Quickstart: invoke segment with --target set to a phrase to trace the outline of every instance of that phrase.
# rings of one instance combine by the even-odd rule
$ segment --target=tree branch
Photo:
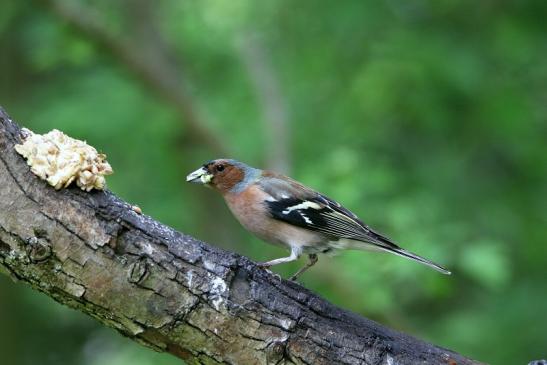
[[[59,302],[90,315],[105,325],[114,328],[126,336],[156,350],[168,352],[193,364],[426,364],[478,364],[451,351],[440,348],[387,328],[334,306],[295,283],[277,279],[244,257],[213,247],[163,225],[149,217],[137,214],[130,206],[108,191],[87,193],[74,188],[57,191],[31,173],[23,158],[14,151],[14,145],[20,142],[20,128],[0,108],[0,256],[0,271],[45,293]]]

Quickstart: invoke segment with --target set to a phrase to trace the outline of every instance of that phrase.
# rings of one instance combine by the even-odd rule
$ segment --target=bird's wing
[[[257,182],[263,191],[270,196],[263,202],[273,218],[293,225],[320,232],[330,237],[334,240],[345,239],[360,241],[362,245],[353,246],[353,248],[364,249],[372,246],[421,263],[431,267],[445,274],[451,274],[448,270],[433,262],[411,252],[404,250],[388,238],[373,230],[365,224],[354,214],[335,201],[285,176],[268,173]]]
[[[275,219],[297,226],[322,233],[335,239],[345,238],[370,243],[386,249],[392,249],[399,248],[396,244],[386,237],[372,230],[350,211],[335,201],[287,177],[278,175],[273,175],[263,179],[258,182],[263,191],[272,197],[264,202],[271,216]]]

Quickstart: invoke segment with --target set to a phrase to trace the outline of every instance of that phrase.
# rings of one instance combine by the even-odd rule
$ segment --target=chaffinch
[[[212,187],[222,194],[229,208],[242,225],[261,239],[272,244],[280,245],[290,250],[289,256],[258,264],[264,268],[296,260],[303,254],[309,255],[309,262],[292,276],[292,281],[318,261],[318,254],[344,249],[374,250],[388,252],[422,263],[444,274],[451,274],[448,270],[433,262],[401,248],[390,239],[368,227],[353,213],[335,201],[284,175],[258,169],[232,159],[216,159],[208,162],[187,176],[187,182],[204,184]]]

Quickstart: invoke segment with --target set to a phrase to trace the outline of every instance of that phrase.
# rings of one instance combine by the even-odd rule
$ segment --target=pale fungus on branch
[[[36,134],[27,129],[22,129],[23,143],[15,146],[15,150],[26,159],[33,173],[45,180],[56,189],[66,188],[74,181],[82,190],[89,191],[93,189],[103,190],[106,184],[104,176],[112,174],[113,171],[104,154],[98,153],[96,149],[85,142],[70,137],[55,129],[43,135]]]

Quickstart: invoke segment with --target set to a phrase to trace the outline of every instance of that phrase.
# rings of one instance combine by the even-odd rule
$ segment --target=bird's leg
[[[290,256],[276,259],[270,261],[258,263],[258,267],[259,266],[263,268],[269,268],[269,267],[283,263],[290,262],[298,259],[300,255],[298,251],[296,250],[291,250],[291,252]]]
[[[299,275],[300,275],[315,264],[318,260],[317,254],[309,254],[309,261],[305,266],[298,270],[295,274],[291,276],[289,280],[293,281],[297,279]]]
[[[298,259],[300,255],[300,251],[298,249],[292,248],[291,247],[291,252],[290,256],[276,259],[270,261],[258,263],[258,266],[264,269],[269,272],[281,281],[281,279],[280,275],[271,272],[268,268],[275,265],[279,264],[293,261]]]

